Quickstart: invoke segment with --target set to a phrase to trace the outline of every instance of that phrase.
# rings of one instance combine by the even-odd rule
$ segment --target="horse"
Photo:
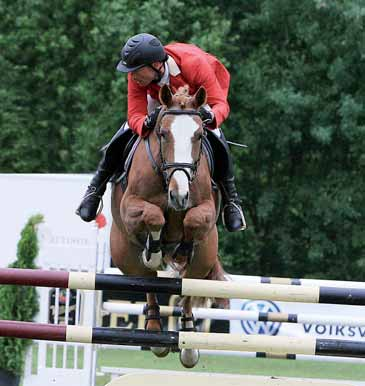
[[[164,84],[159,93],[161,108],[155,128],[146,138],[140,139],[134,154],[128,177],[128,185],[124,192],[119,184],[114,184],[112,191],[112,214],[113,220],[110,237],[111,253],[114,264],[126,275],[145,277],[156,277],[158,269],[162,263],[171,265],[185,278],[224,280],[224,272],[218,257],[218,235],[216,221],[219,213],[219,193],[213,189],[207,156],[203,150],[203,141],[206,131],[198,111],[199,107],[206,104],[207,96],[206,89],[201,86],[193,96],[189,95],[188,86],[180,87],[174,95],[168,86]],[[145,329],[158,331],[162,330],[157,297],[155,293],[147,293],[146,316]],[[183,315],[181,319],[181,331],[195,331],[191,297],[184,297],[183,302]],[[199,361],[199,350],[185,349],[180,352],[180,361],[187,368],[193,367]],[[167,355],[169,348],[152,348],[153,353],[161,357]]]

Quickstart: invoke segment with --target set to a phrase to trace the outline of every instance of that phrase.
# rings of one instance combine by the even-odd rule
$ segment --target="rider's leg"
[[[88,222],[94,220],[102,197],[106,189],[107,182],[116,171],[118,165],[121,161],[124,148],[131,137],[131,131],[125,123],[122,126],[114,136],[105,148],[103,152],[103,156],[99,164],[95,174],[90,183],[83,198],[81,203],[75,213],[80,216],[84,221]]]
[[[223,203],[223,212],[222,216],[223,222],[227,230],[232,232],[246,229],[246,224],[241,205],[241,201],[235,184],[235,180],[233,168],[233,163],[228,144],[222,132],[218,129],[217,134],[208,130],[208,139],[212,147],[215,154],[215,168],[214,177],[221,187]]]

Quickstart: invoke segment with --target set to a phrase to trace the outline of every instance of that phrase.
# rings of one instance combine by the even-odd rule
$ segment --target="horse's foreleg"
[[[150,226],[146,242],[146,246],[143,252],[142,256],[145,266],[153,270],[157,270],[161,264],[162,260],[161,242],[160,240],[162,228],[163,224],[159,226],[159,230],[157,226]]]
[[[162,229],[165,223],[165,219],[161,208],[142,199],[136,196],[130,196],[122,203],[121,210],[121,215],[124,220],[125,226],[128,233],[136,235],[147,232],[146,246],[142,254],[143,264],[150,269],[156,271],[161,264],[162,260],[162,254],[160,244],[160,238]]]
[[[206,240],[208,236],[211,232],[215,225],[215,210],[213,202],[209,201],[205,201],[205,202],[196,207],[192,208],[187,212],[183,221],[184,233],[184,237],[175,253],[174,258],[176,261],[181,256],[187,259],[189,265],[193,259],[194,250],[196,245]]]
[[[160,245],[160,235],[165,221],[162,210],[156,206],[135,196],[128,196],[121,206],[121,215],[123,219],[127,233],[136,237],[141,234],[147,233],[146,245],[142,253],[142,257],[137,264],[141,264],[146,272],[143,276],[157,276],[156,272],[162,261],[162,255]],[[154,293],[146,293],[147,301],[145,312],[146,317],[145,330],[162,331],[162,326],[157,298]],[[157,357],[165,357],[169,352],[169,348],[161,347],[152,347],[151,350]],[[139,259],[136,255],[134,259]]]
[[[215,225],[215,209],[213,201],[206,201],[201,204],[197,206],[190,209],[186,214],[184,221],[184,238],[187,242],[189,240],[200,241],[206,239],[208,235]]]

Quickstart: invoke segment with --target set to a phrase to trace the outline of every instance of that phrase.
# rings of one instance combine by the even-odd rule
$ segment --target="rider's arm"
[[[210,126],[214,129],[221,126],[222,122],[228,117],[230,109],[227,101],[227,97],[230,77],[228,71],[218,62],[215,71],[209,62],[203,57],[198,57],[196,56],[190,60],[189,68],[194,69],[185,73],[186,78],[189,80],[189,84],[193,84],[197,86],[204,86],[207,91],[208,98],[207,102],[214,112],[215,119]],[[220,82],[217,80],[219,76]]]
[[[147,135],[148,131],[144,126],[144,122],[147,114],[147,89],[138,85],[138,84],[131,79],[131,74],[128,74],[128,123],[131,129],[139,135],[143,137],[143,136]]]

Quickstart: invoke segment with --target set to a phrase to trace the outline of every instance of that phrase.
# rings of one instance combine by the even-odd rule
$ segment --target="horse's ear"
[[[206,90],[202,85],[198,90],[193,97],[194,101],[194,107],[197,109],[202,106],[206,104],[207,100],[207,94]]]
[[[159,92],[159,99],[162,105],[164,105],[168,107],[169,108],[172,104],[172,94],[170,89],[168,85],[164,84],[161,88]]]

